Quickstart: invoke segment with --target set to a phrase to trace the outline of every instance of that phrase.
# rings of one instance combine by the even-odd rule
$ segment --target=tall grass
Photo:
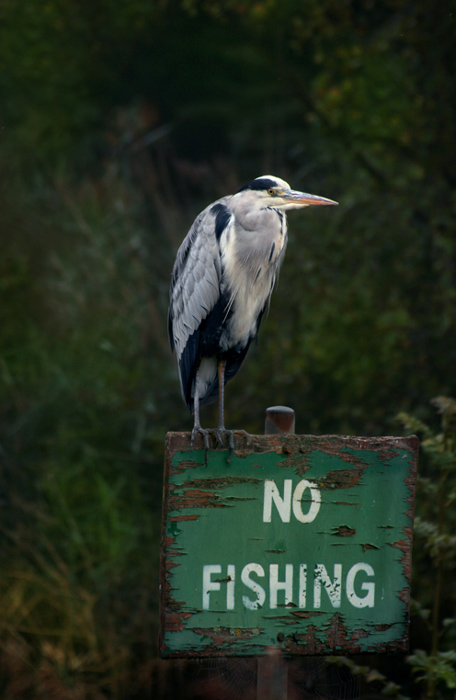
[[[165,292],[160,289],[160,277],[149,274],[154,262],[144,240],[146,235],[130,192],[113,172],[102,180],[69,185],[61,182],[39,189],[30,209],[19,207],[9,215],[16,226],[15,239],[5,227],[1,233],[5,253],[2,258],[1,418],[1,481],[0,660],[2,697],[90,698],[124,698],[155,683],[151,660],[156,658],[159,529],[162,460],[161,452],[166,420],[162,412],[162,393],[175,378],[174,364],[166,356]]]

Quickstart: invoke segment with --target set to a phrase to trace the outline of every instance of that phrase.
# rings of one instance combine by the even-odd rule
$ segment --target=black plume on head
[[[258,178],[241,187],[238,191],[239,192],[246,190],[266,190],[272,188],[277,187],[277,182],[271,179],[265,178]]]

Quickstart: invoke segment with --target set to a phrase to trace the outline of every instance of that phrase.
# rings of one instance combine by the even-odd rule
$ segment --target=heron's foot
[[[231,462],[232,455],[234,451],[234,438],[233,431],[225,428],[224,426],[220,426],[215,429],[215,435],[219,445],[223,448],[224,447],[223,440],[223,435],[226,435],[228,439],[228,443],[229,451],[227,463],[230,464]]]
[[[193,452],[194,446],[194,442],[195,438],[198,433],[202,435],[204,444],[204,463],[206,467],[208,464],[208,453],[210,448],[209,443],[209,436],[213,431],[209,429],[205,429],[198,425],[195,425],[192,430],[190,444],[190,448]]]
[[[233,431],[225,428],[224,426],[220,426],[214,430],[215,436],[220,447],[224,447],[223,437],[225,434],[228,438],[228,443],[230,448],[234,450],[234,442]]]
[[[226,436],[228,440],[228,446],[229,452],[227,460],[228,466],[231,462],[232,457],[235,448],[234,443],[234,434],[233,430],[227,429],[223,426],[220,426],[214,429],[211,428],[205,429],[198,425],[193,428],[191,435],[190,450],[194,450],[194,442],[195,438],[198,433],[202,435],[204,443],[204,449],[205,453],[204,458],[204,463],[206,467],[208,464],[208,454],[210,447],[209,440],[209,436],[213,436],[217,444],[221,449],[225,448],[224,440],[224,436]],[[251,445],[251,435],[243,430],[237,430],[236,433],[239,433],[248,439],[249,448]]]
[[[242,429],[238,430],[236,432],[241,434],[242,435],[246,438],[247,438],[249,449],[252,445],[252,435],[246,431]]]

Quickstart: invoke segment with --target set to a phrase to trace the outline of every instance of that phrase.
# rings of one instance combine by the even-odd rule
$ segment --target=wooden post
[[[294,434],[295,430],[295,413],[293,409],[283,406],[275,406],[266,409],[265,420],[265,429],[264,431],[265,435],[276,434]]]
[[[282,651],[277,649],[271,648],[267,655],[258,658],[257,667],[257,700],[287,700],[288,669],[282,655]]]
[[[257,667],[257,700],[286,700],[287,696],[288,670],[281,651],[277,649],[270,649],[269,653],[265,656],[258,658]],[[295,413],[293,409],[283,406],[276,406],[266,409],[265,420],[265,435],[282,433],[294,434],[295,430]]]

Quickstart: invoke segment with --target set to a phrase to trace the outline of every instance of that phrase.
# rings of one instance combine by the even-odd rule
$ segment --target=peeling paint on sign
[[[190,450],[189,433],[168,433],[166,443],[161,575],[160,650],[162,657],[179,657],[227,655],[260,655],[273,645],[289,654],[322,654],[406,651],[408,642],[411,554],[418,439],[413,436],[406,438],[361,438],[357,437],[280,435],[251,436],[250,440],[235,432],[235,452],[229,465],[226,450],[211,450],[205,467],[203,449]]]

